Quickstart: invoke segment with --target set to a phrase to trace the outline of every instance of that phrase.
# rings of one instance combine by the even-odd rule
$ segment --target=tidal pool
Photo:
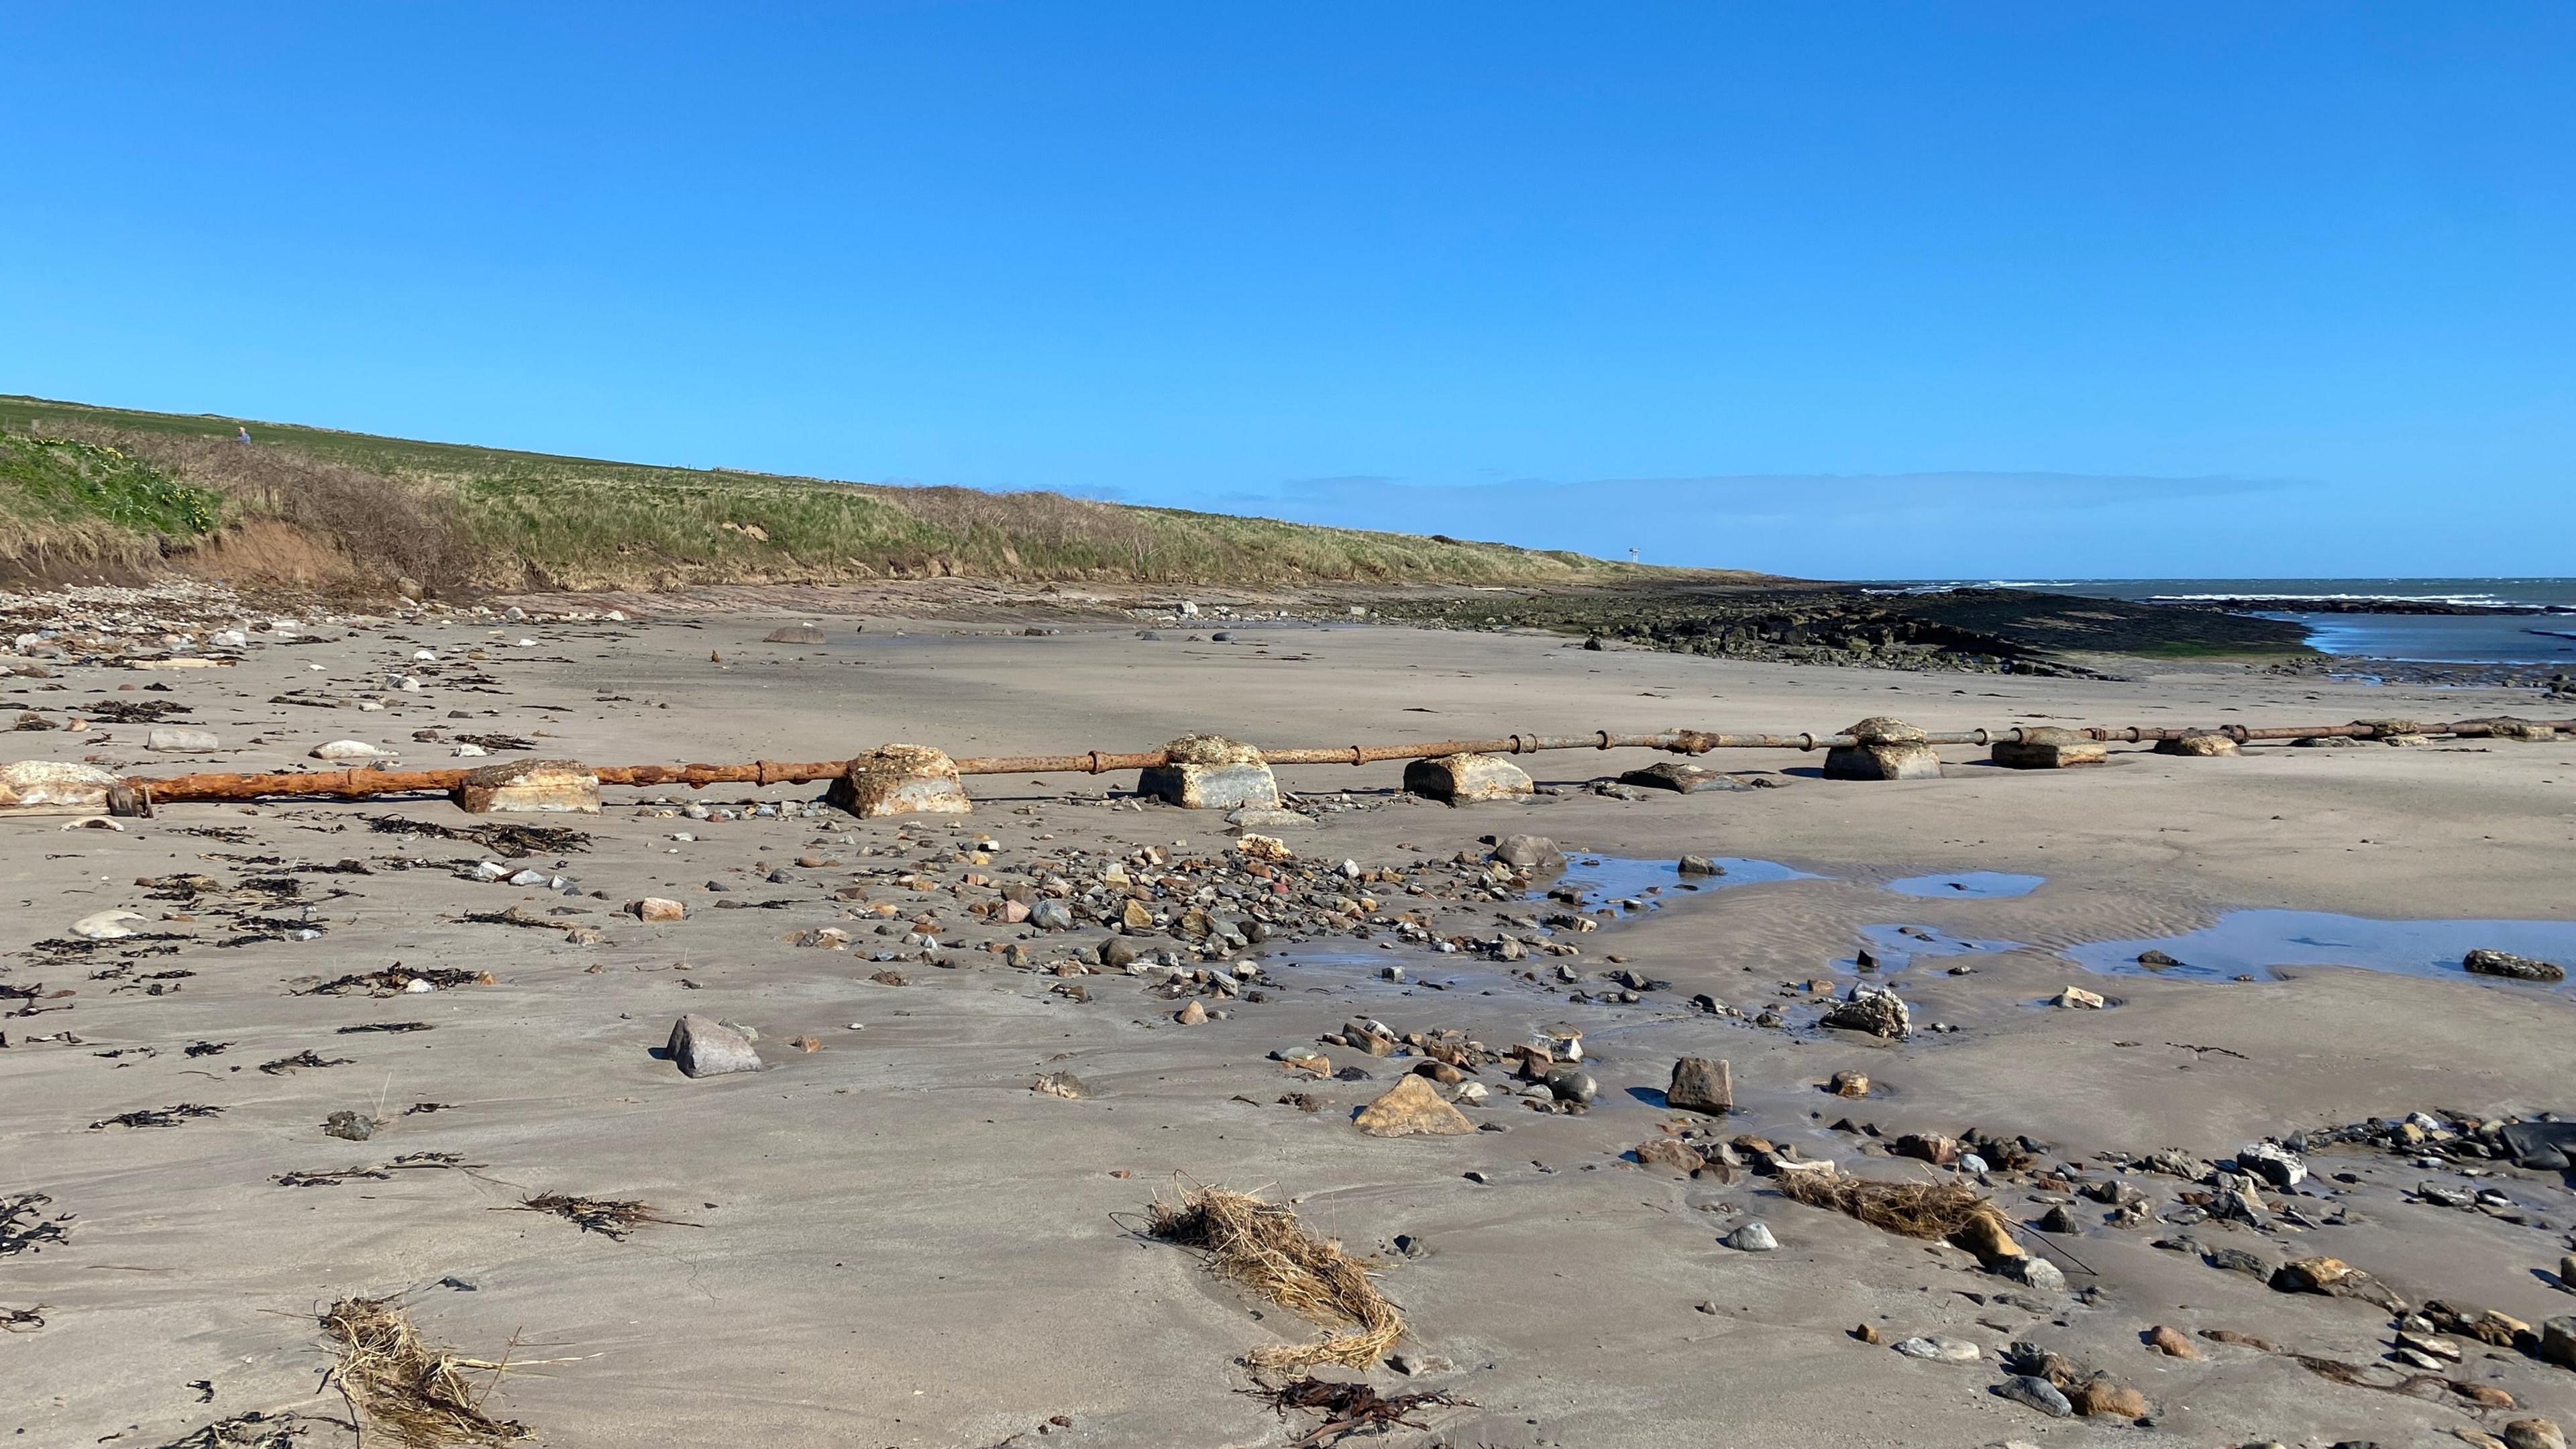
[[[2381,920],[2328,913],[2275,909],[2246,909],[2228,912],[2212,925],[2191,933],[2160,938],[2097,942],[2067,948],[2063,953],[2094,972],[2226,980],[2242,975],[2275,980],[2275,968],[2302,965],[2342,966],[2423,976],[2494,980],[2467,976],[2461,960],[2469,950],[2484,947],[2576,968],[2576,923],[2529,920]],[[2181,964],[2149,971],[2137,958],[2148,949],[2163,952]]]

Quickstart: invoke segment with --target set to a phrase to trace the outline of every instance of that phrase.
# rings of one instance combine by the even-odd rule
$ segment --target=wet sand
[[[971,818],[674,820],[618,790],[587,829],[592,848],[510,862],[573,878],[581,895],[471,880],[475,843],[370,830],[370,816],[477,825],[444,801],[174,806],[119,833],[6,821],[0,987],[43,987],[0,1019],[0,1194],[45,1193],[69,1241],[0,1259],[0,1310],[41,1308],[42,1328],[0,1336],[0,1430],[22,1443],[156,1445],[249,1410],[303,1413],[304,1445],[348,1443],[311,1316],[338,1297],[405,1293],[425,1333],[468,1354],[570,1360],[511,1376],[493,1406],[555,1445],[981,1446],[1043,1443],[1276,1446],[1307,1430],[1249,1398],[1240,1354],[1311,1330],[1138,1231],[1156,1192],[1214,1182],[1293,1199],[1310,1227],[1389,1261],[1381,1282],[1444,1371],[1374,1381],[1473,1401],[1384,1441],[1495,1445],[2428,1443],[2531,1413],[2576,1419],[2576,1376],[2476,1342],[2454,1376],[2507,1391],[2512,1413],[2331,1383],[2283,1356],[2203,1341],[2205,1361],[2164,1359],[2139,1343],[2151,1325],[2238,1330],[2309,1355],[2379,1361],[2390,1315],[2358,1301],[2281,1293],[2153,1241],[2344,1258],[2400,1291],[2540,1320],[2576,1308],[2553,1280],[2576,1206],[2557,1175],[2488,1164],[2524,1222],[2406,1200],[2417,1182],[2466,1178],[2358,1146],[2313,1151],[2300,1228],[2160,1223],[2192,1183],[2104,1167],[2104,1152],[2224,1158],[2248,1141],[2406,1112],[2527,1115],[2572,1109],[2566,989],[2281,963],[2276,981],[2091,974],[2062,951],[2194,932],[2236,907],[2409,917],[2576,921],[2576,744],[2446,743],[2182,759],[2118,745],[2103,768],[2010,773],[1953,748],[1940,781],[1825,783],[1813,755],[1733,752],[1710,762],[1781,787],[1621,801],[1580,787],[1653,757],[1563,751],[1523,762],[1559,795],[1454,810],[1397,796],[1400,766],[1283,769],[1282,786],[1336,808],[1279,833],[1301,857],[1402,871],[1447,935],[1552,907],[1440,899],[1482,836],[1529,831],[1616,861],[1718,855],[1779,862],[1816,877],[1662,893],[1567,941],[1582,954],[1506,963],[1341,935],[1254,947],[1273,989],[1197,1027],[1125,973],[1083,977],[1087,1002],[977,946],[1024,939],[875,873],[906,863],[941,886],[1081,850],[1219,857],[1231,834],[1213,814],[1109,806],[1134,777],[980,778]],[[1573,646],[1551,636],[1197,621],[1152,639],[1092,617],[857,618],[866,595],[798,602],[752,592],[639,623],[399,622],[301,646],[257,641],[237,668],[165,673],[57,666],[58,693],[9,679],[15,708],[168,697],[235,748],[213,757],[147,757],[140,725],[12,735],[9,758],[101,756],[147,770],[284,768],[330,738],[400,746],[407,766],[455,763],[415,730],[521,735],[541,754],[607,762],[834,758],[897,739],[966,754],[1144,748],[1198,729],[1280,746],[1590,729],[1824,730],[1883,713],[1936,729],[2028,722],[2267,723],[2543,712],[2528,693],[2378,689],[2217,669],[2122,682],[1811,669]],[[1765,1177],[1678,1178],[1625,1157],[1676,1118],[1659,1093],[1682,1054],[1732,1062],[1740,1130],[1877,1177],[1953,1175],[1884,1153],[1899,1132],[2026,1134],[2083,1180],[2133,1183],[2151,1216],[2125,1229],[2025,1172],[1985,1184],[2019,1223],[2067,1201],[2084,1231],[2018,1236],[2066,1270],[2067,1293],[2011,1286],[1969,1257],[1780,1199]],[[1509,1131],[1378,1141],[1346,1120],[1410,1064],[1327,1047],[1374,1081],[1307,1083],[1266,1058],[1362,1017],[1509,1046],[1553,1025],[1579,1026],[1600,1097],[1584,1115],[1537,1112],[1502,1094],[1469,1115]],[[1893,973],[1919,1031],[1899,1044],[1814,1028],[1814,980],[1844,987],[1865,928],[1901,924],[2017,948],[1920,958]],[[2015,1338],[2116,1373],[2151,1401],[2154,1424],[2050,1419],[1986,1392]],[[692,1082],[654,1054],[683,1011],[756,1025],[767,1071]],[[617,1241],[512,1205],[539,1191],[647,1201],[673,1220]],[[960,923],[927,961],[832,896],[850,881]],[[119,906],[155,915],[167,954],[44,951],[76,918]],[[490,973],[493,983],[381,998],[292,991],[393,964]],[[2020,896],[1903,896],[1890,881],[1959,870],[2044,876]],[[380,711],[270,705],[287,688],[373,694],[405,670],[424,682]],[[1850,1335],[1972,1339],[1983,1363],[1924,1363]],[[458,1163],[309,1187],[276,1178],[448,1152]],[[229,917],[132,884],[182,872],[217,877]],[[90,1127],[112,1114],[188,1103],[224,1109],[171,1127]],[[322,934],[228,945],[244,915],[300,923]],[[689,919],[648,925],[614,911],[643,895],[684,900]],[[1629,1004],[1598,999],[1620,966],[1672,983]],[[1716,1240],[1748,1218],[1773,1228],[1781,1250],[1747,1255]],[[759,643],[790,617],[823,618],[828,645]],[[607,940],[461,919],[512,908]],[[243,907],[243,880],[296,879],[291,905]],[[387,1119],[366,1143],[322,1135],[343,1108]],[[1048,1071],[1073,1070],[1096,1095],[1068,1101],[1029,1090]],[[703,803],[806,800],[816,790],[716,788]],[[1029,938],[1042,966],[1105,932]],[[473,646],[492,657],[441,674],[408,662]],[[2043,1004],[2070,983],[2114,998],[2104,1011]],[[1820,1089],[1846,1067],[1876,1084],[1860,1101]],[[262,1073],[305,1049],[346,1065]],[[790,944],[837,924],[851,951]]]

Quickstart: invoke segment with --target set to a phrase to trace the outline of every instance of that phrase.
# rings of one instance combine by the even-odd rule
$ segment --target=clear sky
[[[1197,4],[713,6],[11,5],[1,37],[0,391],[658,462],[1077,493],[1838,577],[2576,573],[2576,4],[2531,4]]]

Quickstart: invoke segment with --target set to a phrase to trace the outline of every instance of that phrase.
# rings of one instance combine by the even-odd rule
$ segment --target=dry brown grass
[[[334,1303],[319,1320],[334,1356],[337,1385],[364,1421],[414,1449],[500,1445],[529,1436],[529,1430],[514,1421],[494,1419],[483,1405],[510,1365],[464,1357],[425,1344],[398,1300],[351,1298]],[[478,1387],[468,1375],[485,1376]]]
[[[1982,1219],[2001,1229],[2005,1224],[2001,1210],[1972,1189],[1958,1184],[1875,1181],[1821,1170],[1783,1173],[1776,1181],[1779,1192],[1795,1201],[1840,1212],[1886,1232],[1931,1241],[1942,1241],[1968,1234]]]
[[[1399,1310],[1376,1288],[1367,1263],[1345,1253],[1339,1244],[1308,1234],[1292,1209],[1240,1192],[1202,1186],[1185,1192],[1175,1201],[1157,1199],[1149,1211],[1149,1229],[1154,1236],[1208,1253],[1210,1270],[1329,1329],[1342,1322],[1353,1326],[1306,1344],[1257,1347],[1245,1357],[1255,1368],[1300,1369],[1327,1362],[1362,1368],[1372,1366],[1401,1339],[1407,1329]]]

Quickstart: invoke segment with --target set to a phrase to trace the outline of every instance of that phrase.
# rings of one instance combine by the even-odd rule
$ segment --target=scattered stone
[[[1033,1092],[1069,1099],[1083,1099],[1093,1096],[1091,1089],[1070,1071],[1056,1071],[1040,1075],[1032,1085]]]
[[[2093,1375],[2067,1389],[2066,1395],[2069,1405],[2077,1414],[2087,1417],[2112,1417],[2134,1419],[2146,1416],[2151,1408],[2140,1390],[2116,1380],[2106,1372],[2096,1371]]]
[[[764,636],[764,642],[783,644],[822,644],[828,642],[823,630],[810,623],[799,623],[777,627]]]
[[[2150,971],[2159,971],[2177,968],[2185,964],[2162,950],[2151,948],[2140,953],[2136,959],[2139,966]]]
[[[2266,1281],[2276,1291],[2358,1299],[2394,1311],[2403,1311],[2403,1301],[2373,1276],[2332,1257],[2316,1256],[2287,1262]]]
[[[146,917],[130,910],[112,909],[89,914],[74,922],[70,928],[73,935],[88,940],[111,940],[128,938],[138,934],[149,923]]]
[[[1517,834],[1503,837],[1493,851],[1493,859],[1501,864],[1534,871],[1563,868],[1565,861],[1564,854],[1552,839],[1544,836]]]
[[[1554,1067],[1547,1071],[1543,1079],[1543,1084],[1556,1101],[1589,1104],[1597,1097],[1598,1081],[1589,1073],[1576,1066],[1569,1064]]]
[[[2102,1009],[2106,1004],[2106,999],[2101,995],[2069,984],[2052,1000],[2051,1004],[2062,1009]]]
[[[1193,999],[1185,1004],[1174,1016],[1174,1022],[1183,1025],[1193,1025],[1204,1024],[1209,1018],[1204,1006],[1197,1000]]]
[[[2204,1356],[2184,1333],[2168,1325],[2159,1324],[2147,1331],[2143,1339],[2149,1347],[2170,1357],[2194,1360],[2200,1359]]]
[[[1733,1108],[1731,1068],[1727,1061],[1683,1056],[1674,1064],[1666,1094],[1667,1105],[1676,1109],[1723,1116]]]
[[[2262,1178],[2275,1188],[2284,1191],[2298,1187],[2307,1177],[2307,1166],[2297,1155],[2276,1144],[2261,1142],[2244,1145],[2238,1151],[2234,1160],[2239,1170]]]
[[[1906,1040],[1911,1036],[1910,1013],[1905,1003],[1887,988],[1856,982],[1845,1000],[1825,1012],[1818,1023],[1824,1027],[1860,1031],[1883,1039]]]
[[[2545,1319],[2541,1326],[2536,1357],[2564,1368],[2576,1369],[2576,1315],[2562,1315]]]
[[[2566,978],[2566,968],[2554,963],[2491,949],[2481,948],[2469,951],[2462,962],[2468,973],[2535,982],[2559,982]]]
[[[1871,1086],[1870,1078],[1864,1073],[1850,1069],[1843,1069],[1834,1073],[1828,1084],[1828,1090],[1838,1097],[1851,1098],[1862,1098],[1869,1094]]]
[[[1733,791],[1750,788],[1741,782],[1723,773],[1695,763],[1680,761],[1665,761],[1620,774],[1617,783],[1639,788],[1664,790],[1685,794],[1707,791]]]
[[[145,749],[159,753],[206,753],[221,749],[218,737],[211,731],[196,727],[173,725],[155,725],[146,732]]]
[[[1661,1137],[1639,1144],[1633,1152],[1640,1165],[1668,1168],[1685,1175],[1699,1171],[1706,1166],[1706,1159],[1695,1148],[1675,1137]]]
[[[2004,1259],[1998,1271],[2004,1276],[2025,1286],[2044,1291],[2063,1291],[2066,1286],[2064,1275],[2052,1262],[2033,1253]]]
[[[665,898],[648,897],[627,903],[626,912],[645,922],[672,922],[684,919],[686,912],[682,903]]]
[[[309,751],[309,757],[327,761],[364,761],[382,758],[388,752],[373,744],[356,740],[344,739],[321,744]]]
[[[341,1110],[330,1113],[323,1126],[324,1134],[341,1140],[366,1141],[374,1137],[378,1122],[373,1116],[350,1110]]]
[[[672,1029],[666,1048],[668,1055],[685,1075],[692,1078],[762,1070],[762,1064],[749,1039],[741,1030],[706,1016],[693,1013],[681,1016]]]
[[[1720,1239],[1721,1244],[1739,1251],[1756,1253],[1775,1251],[1779,1246],[1776,1237],[1766,1224],[1758,1220],[1745,1222]]]
[[[2503,1429],[2502,1440],[2507,1449],[2567,1449],[2567,1442],[2559,1426],[2553,1421],[2541,1418],[2528,1418],[2509,1422]]]
[[[1389,1138],[1417,1135],[1458,1135],[1475,1132],[1475,1126],[1456,1106],[1442,1098],[1434,1084],[1424,1077],[1407,1074],[1393,1088],[1355,1113],[1354,1124],[1369,1136]]]
[[[1992,1392],[1998,1396],[2025,1406],[2052,1417],[2072,1417],[2075,1410],[2066,1395],[2046,1379],[2029,1375],[2016,1375],[1995,1386]]]
[[[1678,873],[1685,876],[1721,876],[1726,874],[1726,869],[1711,858],[1695,855],[1682,855],[1677,862]]]
[[[1943,1335],[1909,1337],[1891,1345],[1894,1352],[1910,1357],[1929,1361],[1968,1365],[1982,1360],[1982,1349],[1973,1342]]]

